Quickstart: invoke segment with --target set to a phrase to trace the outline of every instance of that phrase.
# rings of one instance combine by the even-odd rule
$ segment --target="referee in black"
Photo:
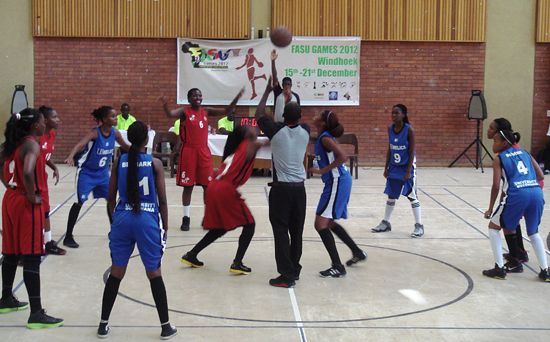
[[[271,286],[288,288],[294,286],[299,277],[301,269],[300,260],[302,252],[302,239],[306,210],[306,194],[304,183],[306,176],[304,165],[304,159],[309,139],[309,126],[300,123],[301,111],[299,104],[295,102],[291,102],[285,105],[283,115],[284,123],[274,122],[272,115],[266,115],[265,110],[267,98],[272,90],[271,78],[270,78],[255,114],[259,127],[271,141],[273,168],[273,180],[269,196],[269,217],[273,230],[275,246],[275,257],[278,271],[281,275],[269,281]]]

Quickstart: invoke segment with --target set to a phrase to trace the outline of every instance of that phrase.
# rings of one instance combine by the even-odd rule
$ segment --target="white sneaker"
[[[386,221],[387,220],[382,220],[377,226],[371,229],[371,231],[375,233],[386,232],[391,231],[391,226],[390,222]]]
[[[413,233],[411,233],[411,237],[416,238],[422,237],[424,234],[424,228],[423,224],[416,223],[414,227],[415,227]]]

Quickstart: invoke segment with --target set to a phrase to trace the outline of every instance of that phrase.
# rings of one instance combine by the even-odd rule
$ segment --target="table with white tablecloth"
[[[208,137],[208,146],[211,152],[213,159],[214,168],[216,168],[220,165],[223,154],[224,149],[227,139],[227,135],[217,134],[210,134]],[[261,169],[267,169],[271,168],[271,149],[270,144],[262,147],[257,151],[256,158],[254,165],[254,168]],[[257,137],[260,142],[268,141],[268,137]]]

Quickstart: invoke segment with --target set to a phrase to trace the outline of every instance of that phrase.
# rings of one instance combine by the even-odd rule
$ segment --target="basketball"
[[[271,41],[275,46],[280,47],[285,47],[289,45],[291,43],[292,39],[292,34],[286,27],[280,26],[271,31],[270,36]]]
[[[547,247],[550,251],[550,232],[547,237]]]

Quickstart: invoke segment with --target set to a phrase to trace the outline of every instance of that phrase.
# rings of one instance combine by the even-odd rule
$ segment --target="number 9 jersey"
[[[416,165],[415,155],[409,156],[409,131],[410,125],[406,123],[399,132],[395,132],[395,125],[393,124],[388,128],[389,146],[390,153],[388,173],[388,178],[403,180],[404,178],[409,161],[409,158],[414,158],[412,164],[411,177],[414,172]]]

